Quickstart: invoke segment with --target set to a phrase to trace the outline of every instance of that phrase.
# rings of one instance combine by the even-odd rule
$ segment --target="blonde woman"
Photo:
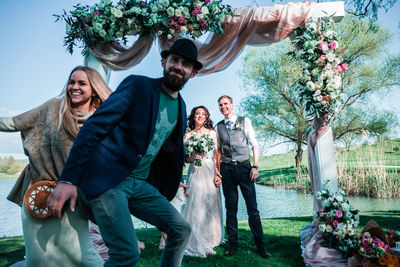
[[[34,217],[28,213],[24,205],[24,195],[32,184],[41,180],[50,180],[57,181],[60,174],[68,157],[70,149],[76,137],[81,126],[110,94],[110,90],[96,70],[83,66],[78,66],[71,71],[66,85],[60,97],[54,98],[36,108],[11,118],[0,118],[0,131],[15,132],[20,130],[25,154],[29,157],[29,163],[22,172],[7,199],[22,207],[22,222],[26,253],[25,266],[103,266],[103,260],[95,251],[89,239],[87,212],[82,210],[84,206],[79,204],[73,213],[67,209],[60,221],[51,217],[40,219]]]

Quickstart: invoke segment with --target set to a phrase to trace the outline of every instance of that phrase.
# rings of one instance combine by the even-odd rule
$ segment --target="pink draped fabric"
[[[240,53],[246,45],[266,45],[274,43],[284,39],[290,35],[296,27],[304,23],[311,10],[315,7],[315,3],[311,2],[296,3],[277,4],[272,7],[248,7],[233,9],[233,13],[240,16],[226,18],[223,23],[224,35],[209,33],[205,42],[196,41],[199,51],[198,59],[205,65],[199,74],[209,74],[214,72],[221,71],[228,67]],[[140,38],[134,42],[130,48],[124,48],[116,42],[91,49],[92,52],[97,59],[104,64],[114,70],[124,70],[139,64],[149,51],[153,42],[153,36],[146,36]],[[167,40],[166,36],[159,36],[158,41],[160,50],[168,49],[176,39]]]

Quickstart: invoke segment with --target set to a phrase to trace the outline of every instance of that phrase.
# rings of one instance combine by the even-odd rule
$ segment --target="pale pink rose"
[[[319,46],[320,50],[325,51],[327,51],[329,49],[328,44],[328,43],[324,41],[322,42],[321,42]]]
[[[336,217],[338,218],[342,218],[343,214],[344,213],[340,210],[336,210]]]
[[[342,61],[338,58],[335,59],[336,64],[340,64],[341,62]]]
[[[328,46],[329,46],[329,48],[333,49],[333,50],[337,48],[338,44],[336,41],[331,42]]]
[[[348,65],[346,62],[342,64],[341,67],[343,71],[346,71],[348,69]]]
[[[328,54],[327,59],[329,62],[333,62],[334,60],[334,56],[330,55],[329,56]]]
[[[332,64],[328,63],[326,66],[327,71],[328,70],[331,70],[332,68]]]
[[[334,220],[332,223],[335,229],[340,223],[338,220]]]

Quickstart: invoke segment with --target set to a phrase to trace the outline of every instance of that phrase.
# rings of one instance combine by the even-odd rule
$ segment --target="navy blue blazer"
[[[110,96],[83,125],[71,149],[70,153],[59,180],[69,182],[79,187],[84,194],[89,197],[95,197],[114,187],[124,180],[135,168],[145,153],[154,133],[159,107],[161,89],[161,78],[155,79],[133,75],[126,78]],[[181,179],[184,160],[183,138],[187,123],[186,106],[179,93],[179,113],[177,125],[163,146],[152,164],[148,182],[156,186],[169,201],[175,196]]]

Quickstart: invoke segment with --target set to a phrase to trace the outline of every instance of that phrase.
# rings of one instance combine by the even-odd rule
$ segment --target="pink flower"
[[[339,225],[339,221],[338,220],[334,220],[332,224],[333,224],[334,228],[335,228]]]
[[[206,4],[210,3],[211,0],[205,0],[204,3]]]
[[[146,3],[144,2],[142,2],[141,5],[143,8],[146,7]]]
[[[336,210],[336,217],[338,218],[342,218],[343,214],[344,213],[340,210]]]
[[[202,26],[200,27],[204,29],[208,26],[203,22],[205,21],[200,20],[199,23],[199,25]]]
[[[342,67],[339,65],[337,65],[336,68],[335,68],[337,72],[341,72],[342,71]]]
[[[174,21],[171,17],[169,24],[169,26],[173,26],[175,22]]]
[[[86,24],[89,24],[89,18],[85,17],[84,20]]]
[[[100,10],[99,12],[98,10],[94,12],[93,15],[96,16],[101,16]]]
[[[324,41],[322,42],[321,42],[319,46],[320,50],[325,51],[329,50],[328,49],[328,43]]]
[[[342,64],[341,67],[343,71],[346,71],[348,69],[348,65],[346,62]]]
[[[324,60],[328,57],[325,55],[321,55],[320,58],[322,60]]]
[[[193,13],[191,13],[193,17],[195,17],[199,14],[201,13],[201,8],[199,7],[195,7],[192,12]]]
[[[329,43],[328,47],[329,45],[329,49],[330,48],[334,50],[334,48],[335,50],[337,46],[337,42],[336,41],[332,41],[334,42]]]
[[[378,246],[383,248],[385,245],[386,244],[382,241],[380,240],[377,242]]]
[[[178,19],[178,21],[180,24],[184,24],[185,20],[185,17],[184,16],[180,16]]]
[[[175,28],[179,31],[181,30],[181,26],[182,25],[178,24],[174,26],[176,27]]]

